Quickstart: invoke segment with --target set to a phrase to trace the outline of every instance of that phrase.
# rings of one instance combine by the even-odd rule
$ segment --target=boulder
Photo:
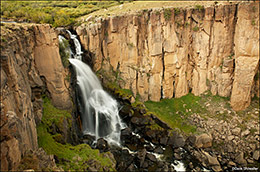
[[[254,151],[253,155],[253,159],[257,161],[259,160],[260,155],[259,150],[255,150],[257,151]]]
[[[99,138],[97,141],[97,143],[96,148],[100,150],[100,152],[105,152],[109,150],[109,146],[106,140],[102,138]]]
[[[140,163],[140,167],[142,167],[144,163],[145,158],[147,153],[146,149],[143,149],[139,151],[138,150],[137,157]]]
[[[162,148],[159,146],[160,147],[156,147],[154,150],[154,153],[162,154],[164,152]]]
[[[173,146],[173,148],[183,147],[185,145],[185,141],[182,135],[177,133],[178,132],[173,131],[172,134],[173,135],[169,137],[168,142],[167,144],[171,146]]]
[[[157,160],[155,156],[155,155],[148,153],[146,155],[147,159],[148,159],[153,162],[156,162]]]
[[[244,158],[244,154],[245,153],[242,152],[238,153],[238,154],[235,158],[235,162],[239,164],[239,165],[246,166],[247,164],[247,162]]]
[[[232,130],[232,133],[237,136],[239,136],[241,132],[241,129],[240,128],[236,128]]]
[[[215,156],[212,156],[208,153],[203,151],[204,156],[205,155],[207,164],[215,171],[222,171],[221,167],[218,160]]]
[[[207,148],[212,146],[212,136],[207,134],[202,134],[198,136],[196,136],[195,146],[198,148]]]

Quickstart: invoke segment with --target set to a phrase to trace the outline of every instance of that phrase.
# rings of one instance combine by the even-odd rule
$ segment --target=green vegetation
[[[178,128],[182,131],[188,134],[189,133],[194,133],[196,130],[195,126],[190,125],[188,122],[188,118],[191,114],[196,113],[202,113],[206,111],[200,104],[199,102],[201,98],[190,93],[189,94],[180,98],[166,99],[164,99],[159,102],[148,101],[144,103],[148,110],[154,112],[156,116],[167,123],[174,129],[174,128]]]
[[[71,122],[71,116],[70,112],[69,112],[65,110],[60,110],[56,108],[52,105],[50,100],[45,96],[46,97],[43,97],[44,102],[43,107],[43,114],[42,123],[43,123],[48,126],[51,126],[53,123],[60,128],[63,128],[63,120],[68,120],[70,124]]]
[[[174,8],[174,14],[176,15],[180,14],[180,9],[178,8]]]
[[[165,20],[170,20],[172,13],[171,9],[167,8],[168,9],[164,9],[164,16]]]
[[[160,15],[160,11],[156,11],[156,15]]]
[[[182,26],[181,21],[182,20],[178,21],[175,21],[175,24],[177,25],[177,29],[178,28]]]
[[[228,55],[228,58],[231,59],[233,58],[235,54],[233,53],[231,53],[229,57]]]
[[[43,111],[43,115],[42,122],[37,128],[38,137],[38,141],[39,147],[41,147],[49,154],[53,154],[57,156],[61,161],[57,164],[65,170],[81,170],[79,171],[87,170],[88,166],[88,161],[93,160],[101,165],[101,169],[98,170],[103,171],[103,168],[107,168],[107,170],[116,170],[112,168],[113,163],[112,160],[109,159],[105,153],[100,154],[98,150],[91,149],[89,145],[85,144],[81,144],[76,146],[73,146],[69,144],[62,144],[56,141],[60,139],[61,135],[59,134],[52,135],[52,134],[48,132],[50,127],[54,124],[59,128],[63,126],[63,119],[71,119],[71,115],[68,111],[56,109],[51,103],[47,97],[44,97]]]
[[[69,61],[68,60],[70,56],[70,51],[68,51],[70,44],[69,46],[69,41],[65,39],[64,38],[63,42],[59,42],[59,53],[61,57],[63,66],[66,67],[70,66],[69,65]]]
[[[252,26],[256,25],[256,21],[254,19],[251,21],[251,25],[254,25]]]
[[[185,22],[185,27],[187,28],[190,24],[187,22]]]
[[[1,1],[1,18],[11,19],[18,21],[23,21],[39,23],[47,23],[51,24],[55,27],[62,26],[66,26],[75,24],[78,17],[83,16],[100,9],[104,9],[119,4],[115,1]]]
[[[202,5],[195,5],[195,9],[199,11],[200,11],[204,10],[204,6]]]
[[[116,95],[121,98],[126,98],[130,100],[133,95],[133,92],[129,89],[124,89],[120,88],[120,86],[115,82],[109,82],[105,84],[105,87],[109,88],[108,89],[113,91],[115,95]]]
[[[200,27],[197,26],[193,27],[193,31],[197,32],[198,30],[199,32],[199,28]]]
[[[130,49],[134,47],[134,44],[132,43],[127,43],[128,48]]]
[[[256,12],[256,7],[254,5],[252,8],[252,12]]]

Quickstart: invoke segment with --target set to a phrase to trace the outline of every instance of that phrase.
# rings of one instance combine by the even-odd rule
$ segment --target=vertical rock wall
[[[42,103],[41,94],[46,91],[50,94],[54,105],[60,108],[65,109],[71,108],[71,103],[68,90],[64,84],[64,70],[60,59],[59,52],[57,35],[54,30],[48,25],[24,24],[4,24],[1,28],[1,113],[1,165],[1,171],[16,170],[20,162],[26,151],[38,149],[36,124],[39,123],[42,117]]]
[[[194,95],[200,95],[209,89],[213,95],[218,95],[227,97],[231,96],[231,105],[236,110],[240,110],[246,108],[250,103],[251,96],[255,95],[259,96],[259,80],[256,76],[259,60],[259,2],[252,3],[244,3],[225,5],[220,5],[202,8],[189,8],[177,9],[171,8],[162,10],[158,9],[145,10],[134,14],[95,19],[95,21],[88,24],[83,24],[76,29],[84,48],[94,54],[94,70],[98,71],[101,69],[108,72],[112,70],[116,71],[122,80],[119,83],[121,87],[132,90],[135,95],[139,94],[143,101],[149,100],[158,101],[162,98],[166,98],[181,97],[191,91]]]

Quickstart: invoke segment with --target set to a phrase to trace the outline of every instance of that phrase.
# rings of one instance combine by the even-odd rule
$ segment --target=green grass
[[[97,169],[101,172],[103,167],[105,167],[110,170],[115,170],[112,165],[114,163],[105,155],[109,153],[99,153],[99,150],[95,150],[90,148],[90,146],[86,144],[82,144],[75,146],[68,144],[62,144],[56,141],[60,139],[61,135],[59,134],[52,135],[52,134],[48,132],[48,129],[53,123],[60,128],[63,123],[61,121],[65,119],[71,120],[71,114],[67,111],[58,109],[53,106],[48,98],[44,96],[43,113],[42,123],[37,126],[38,142],[39,147],[41,147],[49,154],[53,154],[57,156],[60,160],[64,159],[69,161],[61,161],[57,164],[65,170],[86,170],[88,166],[87,161],[91,160],[95,160],[101,167],[101,169]],[[80,157],[78,161],[76,157]]]
[[[63,128],[63,120],[67,120],[70,121],[70,126],[71,124],[71,116],[70,112],[69,112],[65,110],[61,110],[56,108],[52,105],[50,100],[46,97],[43,97],[44,102],[43,107],[43,114],[42,123],[46,124],[47,126],[51,126],[52,124],[53,123],[60,128]]]
[[[105,166],[109,168],[110,170],[114,170],[112,167],[112,162],[109,158],[105,157],[104,158],[104,154],[100,154],[98,150],[91,149],[89,145],[85,144],[81,144],[76,146],[73,146],[69,144],[63,144],[59,143],[54,140],[54,136],[47,132],[46,125],[44,124],[40,124],[37,128],[38,137],[38,141],[39,147],[42,147],[47,153],[48,154],[52,154],[56,155],[59,159],[63,158],[70,161],[70,162],[64,161],[66,162],[61,162],[57,165],[60,166],[65,170],[85,170],[89,166],[85,162],[91,159],[92,159],[96,161],[101,164],[100,165],[104,167]],[[72,158],[80,156],[81,160],[77,162]],[[101,170],[103,169],[98,169]]]
[[[166,99],[164,99],[159,102],[148,101],[144,103],[148,110],[156,113],[155,115],[161,119],[163,121],[167,123],[174,129],[174,128],[178,128],[185,133],[190,134],[188,133],[193,133],[196,131],[196,127],[188,123],[188,119],[187,118],[192,114],[196,112],[197,113],[203,113],[206,111],[199,103],[199,102],[201,98],[190,93],[189,94],[180,98]],[[191,109],[191,111],[188,110]]]

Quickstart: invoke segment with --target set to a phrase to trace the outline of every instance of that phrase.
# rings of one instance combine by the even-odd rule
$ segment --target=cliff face
[[[190,90],[194,95],[199,95],[210,89],[212,94],[227,97],[231,96],[231,105],[234,110],[242,110],[249,106],[251,97],[255,95],[259,96],[259,79],[256,75],[259,63],[259,3],[239,3],[241,4],[215,6],[204,8],[167,9],[161,10],[155,9],[127,15],[96,19],[95,23],[87,24],[83,24],[76,29],[84,48],[94,54],[94,70],[99,71],[99,70],[108,71],[112,69],[118,73],[121,79],[119,83],[121,87],[132,90],[135,95],[139,94],[144,101],[149,100],[158,101],[162,98],[180,97],[187,94]]]
[[[70,99],[68,90],[65,85],[64,78],[65,73],[60,59],[59,52],[57,35],[54,30],[48,25],[24,24],[4,24],[1,28],[1,103],[1,170],[16,170],[22,158],[28,150],[36,151],[38,148],[36,126],[40,121],[42,117],[42,103],[41,94],[44,93],[50,94],[53,104],[62,109],[69,109],[72,105]],[[55,165],[53,157],[53,164]]]

